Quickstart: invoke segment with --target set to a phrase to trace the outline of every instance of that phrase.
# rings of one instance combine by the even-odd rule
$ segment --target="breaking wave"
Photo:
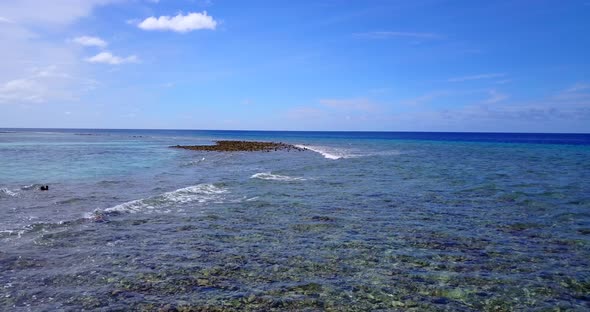
[[[304,181],[307,179],[300,177],[293,177],[281,175],[273,174],[269,172],[265,173],[257,173],[251,176],[251,178],[253,178],[265,180],[286,181]]]
[[[297,147],[313,151],[314,152],[318,153],[325,157],[325,158],[334,160],[342,158],[346,158],[346,155],[339,151],[333,148],[318,146],[317,146],[296,145],[296,148]]]
[[[344,148],[321,146],[295,145],[297,147],[309,150],[320,154],[327,159],[335,160],[370,156],[377,156],[398,155],[401,153],[397,150],[379,151],[368,151],[359,149],[351,148],[346,149]]]
[[[130,213],[145,212],[158,212],[169,208],[174,204],[198,203],[221,202],[224,198],[224,194],[228,192],[228,189],[211,184],[201,184],[184,188],[145,199],[139,199],[120,204],[103,210],[104,213],[117,212],[126,212]]]
[[[0,188],[0,198],[3,197],[16,197],[18,194],[6,188]]]
[[[199,164],[205,161],[206,159],[207,158],[203,157],[200,159],[196,160],[192,160],[182,165],[184,167],[194,166]]]
[[[44,233],[54,230],[58,230],[65,227],[82,224],[89,222],[108,222],[109,216],[121,213],[137,213],[141,212],[146,213],[169,212],[175,206],[179,206],[183,204],[192,203],[204,204],[205,203],[219,203],[224,202],[225,194],[229,192],[227,189],[213,184],[198,184],[200,185],[191,186],[144,199],[135,200],[120,204],[103,210],[99,209],[86,214],[81,218],[56,222],[38,222],[15,229],[0,229],[0,239],[13,238],[20,238],[23,234],[39,232]],[[0,195],[7,189],[1,188]]]
[[[43,185],[41,184],[29,184],[31,185],[26,185],[21,187],[21,190],[34,190],[38,189]]]

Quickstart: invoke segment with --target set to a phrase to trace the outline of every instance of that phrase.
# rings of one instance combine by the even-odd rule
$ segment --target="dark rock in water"
[[[87,219],[93,222],[100,223],[104,223],[108,222],[108,216],[106,213],[98,211],[95,211],[93,215]]]
[[[327,216],[314,216],[310,219],[314,221],[330,222],[334,222],[335,220],[334,218]]]
[[[299,147],[293,145],[280,142],[268,142],[246,141],[230,141],[224,140],[222,141],[215,141],[215,145],[182,146],[181,145],[171,146],[171,148],[178,148],[191,150],[204,151],[233,152],[244,152],[242,151],[251,152],[260,151],[265,152],[285,150],[288,151],[292,150],[299,151],[303,151],[307,149]]]
[[[39,189],[42,191],[47,191],[49,190],[49,186],[47,185],[42,185]]]

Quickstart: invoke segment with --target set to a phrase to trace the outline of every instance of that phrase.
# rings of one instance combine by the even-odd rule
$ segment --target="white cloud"
[[[183,33],[195,30],[206,29],[214,30],[218,24],[211,16],[207,15],[206,10],[201,13],[190,13],[186,15],[180,14],[173,17],[168,16],[150,17],[138,24],[138,27],[144,30],[168,30]]]
[[[30,69],[30,74],[23,78],[13,79],[0,84],[0,103],[42,103],[51,100],[71,100],[76,98],[76,95],[70,91],[70,87],[74,85],[76,90],[87,90],[92,88],[96,81],[76,78],[59,70],[57,66],[50,66],[45,68],[36,68]]]
[[[13,101],[24,102],[31,102],[38,103],[44,101],[44,96],[47,90],[43,85],[34,80],[29,78],[30,79],[18,79],[12,80],[0,85],[0,103]]]
[[[94,56],[87,58],[86,61],[92,63],[102,63],[106,64],[117,65],[127,63],[138,63],[139,61],[137,56],[133,55],[126,57],[122,57],[116,56],[109,52],[102,52]]]
[[[88,74],[80,64],[79,49],[71,45],[64,44],[63,40],[51,40],[59,34],[71,33],[69,26],[79,20],[91,15],[95,8],[124,0],[29,0],[7,1],[0,0],[0,35],[2,46],[0,53],[0,103],[16,105],[34,103],[53,102],[58,103],[69,100],[74,100],[96,86],[96,81],[84,77]],[[51,33],[51,37],[44,37],[44,33]]]
[[[529,100],[525,102],[503,101],[507,96],[491,90],[487,92],[491,95],[487,100],[462,106],[441,108],[442,107],[426,108],[424,110],[403,112],[383,117],[401,127],[412,130],[419,129],[423,131],[464,131],[468,129],[472,131],[486,131],[490,132],[503,131],[517,131],[528,132],[532,131],[545,132],[587,132],[590,116],[590,93],[578,92],[572,94],[569,90],[584,87],[583,83],[549,96]],[[584,93],[589,96],[584,98]]]
[[[461,82],[475,80],[487,79],[494,78],[503,77],[506,75],[503,73],[493,73],[491,74],[481,74],[468,76],[458,77],[448,79],[448,82]]]
[[[43,78],[63,78],[65,79],[72,78],[69,74],[58,71],[58,70],[57,66],[53,65],[54,66],[49,66],[45,68],[34,68],[31,70],[33,74],[32,73],[32,77]]]
[[[17,23],[23,22],[24,23],[38,22],[60,24],[68,24],[75,21],[80,18],[88,16],[94,8],[112,3],[122,1],[120,0],[54,0],[50,1],[44,0],[20,0],[16,1],[0,1],[0,12],[2,12],[4,18],[6,18]]]
[[[82,36],[73,39],[74,42],[84,46],[94,46],[103,48],[107,46],[109,44],[108,43],[100,38],[96,37],[88,36]]]

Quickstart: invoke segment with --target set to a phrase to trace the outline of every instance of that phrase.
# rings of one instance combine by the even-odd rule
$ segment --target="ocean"
[[[55,129],[0,129],[0,311],[73,311],[88,310],[201,311],[284,310],[435,311],[590,310],[590,134],[572,134],[356,132],[307,132]],[[227,139],[283,142],[306,147],[307,151],[247,152],[226,153],[171,149],[172,145],[201,145]],[[41,185],[49,185],[49,191],[39,191]]]

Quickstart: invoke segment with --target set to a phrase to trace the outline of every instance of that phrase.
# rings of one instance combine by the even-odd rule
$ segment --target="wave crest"
[[[318,146],[296,145],[297,147],[309,150],[320,154],[327,159],[335,160],[340,159],[356,158],[360,157],[375,156],[385,156],[398,155],[401,153],[397,150],[375,151],[368,151],[359,149],[351,148],[349,149],[333,147],[323,146]]]
[[[175,206],[190,203],[197,203],[201,204],[213,202],[218,203],[223,201],[228,190],[222,187],[211,184],[198,184],[200,185],[191,186],[144,199],[135,200],[120,204],[103,210],[99,209],[86,214],[81,218],[56,222],[38,222],[27,225],[19,229],[0,229],[0,239],[15,238],[19,238],[26,233],[45,232],[88,222],[108,222],[108,217],[112,215],[116,215],[120,213],[142,213],[168,212]],[[0,191],[0,195],[4,194],[7,189],[3,188]]]
[[[18,195],[17,193],[10,190],[6,188],[0,188],[0,197],[16,197]]]
[[[29,184],[31,185],[26,185],[21,187],[21,190],[35,190],[39,189],[42,185],[43,184]]]
[[[144,212],[157,212],[170,208],[171,204],[184,204],[194,202],[200,203],[215,202],[221,202],[224,198],[223,194],[229,192],[225,188],[219,187],[212,184],[201,184],[184,188],[145,199],[134,200],[111,207],[104,210],[105,213],[116,212],[127,212],[131,213]]]
[[[348,153],[344,150],[335,148],[320,146],[295,145],[297,147],[313,151],[314,152],[321,154],[323,156],[328,159],[335,160],[339,159],[344,158],[354,157],[355,156],[349,153]]]
[[[265,172],[267,173],[257,173],[251,176],[251,178],[255,178],[265,180],[286,181],[304,181],[307,179],[300,177],[293,177],[281,175],[273,174],[269,172]]]

